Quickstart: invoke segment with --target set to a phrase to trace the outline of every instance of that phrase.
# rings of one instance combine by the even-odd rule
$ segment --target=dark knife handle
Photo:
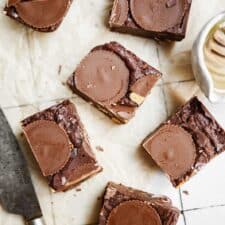
[[[39,218],[37,218],[26,222],[26,225],[46,225],[44,221],[43,217]]]

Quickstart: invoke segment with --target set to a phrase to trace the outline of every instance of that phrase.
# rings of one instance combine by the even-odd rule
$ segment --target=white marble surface
[[[100,205],[98,198],[102,196],[106,183],[110,180],[158,194],[166,194],[173,200],[174,204],[184,212],[177,225],[214,225],[216,220],[217,225],[224,224],[225,199],[224,154],[214,160],[179,190],[174,189],[165,176],[154,164],[139,146],[142,140],[183,103],[194,95],[198,95],[205,103],[221,124],[225,128],[224,105],[212,105],[204,98],[194,80],[190,63],[190,52],[193,41],[204,23],[217,13],[225,9],[225,2],[221,0],[213,0],[212,4],[207,4],[202,0],[194,0],[191,12],[187,36],[185,40],[179,43],[171,44],[160,44],[148,39],[110,32],[105,24],[112,0],[75,0],[69,12],[61,26],[56,32],[49,34],[44,34],[32,31],[0,14],[0,103],[13,129],[19,140],[28,162],[31,172],[33,181],[37,192],[47,225],[84,225],[97,223],[97,219]],[[63,84],[85,54],[94,46],[112,40],[120,42],[139,56],[163,72],[163,79],[157,85],[137,113],[136,117],[126,125],[117,125],[113,123],[104,115],[78,97],[72,94]],[[30,153],[29,149],[21,136],[21,130],[19,122],[25,117],[54,104],[61,99],[70,98],[76,105],[90,137],[92,145],[100,164],[104,167],[104,172],[92,178],[80,186],[80,193],[73,189],[65,193],[52,193],[48,187],[45,179],[43,179],[35,162]],[[24,221],[18,216],[9,214],[0,207],[0,225],[22,225]],[[95,146],[100,146],[104,148],[104,152],[96,151]],[[1,11],[7,0],[0,0]],[[60,75],[58,69],[61,64],[62,68]]]

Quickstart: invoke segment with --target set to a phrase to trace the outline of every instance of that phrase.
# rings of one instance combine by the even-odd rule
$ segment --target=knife
[[[17,214],[23,216],[26,224],[29,225],[43,225],[45,224],[43,219],[41,210],[30,176],[25,159],[17,141],[1,108],[0,111],[0,202],[5,210],[6,210],[10,213]]]

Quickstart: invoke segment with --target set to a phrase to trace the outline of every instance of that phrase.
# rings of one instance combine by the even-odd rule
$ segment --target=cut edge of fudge
[[[71,75],[67,81],[68,85],[72,91],[80,96],[88,102],[92,104],[99,110],[105,114],[109,117],[115,122],[120,124],[123,123],[127,123],[130,119],[134,117],[136,109],[142,104],[147,96],[151,91],[155,84],[160,78],[163,75],[159,71],[151,66],[147,63],[142,60],[132,52],[128,50],[117,42],[110,42],[105,44],[94,47],[88,54],[81,62],[77,67],[73,74]],[[98,50],[102,50],[106,51],[111,52],[119,57],[125,64],[129,71],[129,78],[127,91],[124,97],[123,97],[118,101],[109,106],[105,106],[98,101],[96,101],[91,97],[87,95],[81,91],[77,88],[75,80],[77,71],[81,64],[89,55]],[[146,93],[144,93],[144,96],[137,94],[130,89],[139,82],[144,82],[144,79],[148,79],[151,80],[151,84],[148,88]],[[120,106],[125,106],[130,107],[130,114],[125,116],[121,113],[121,115],[117,112],[113,111],[113,108],[109,108],[114,104]]]
[[[180,210],[173,206],[171,199],[166,196],[162,195],[156,195],[149,193],[136,189],[112,182],[108,182],[106,189],[104,194],[103,205],[100,212],[99,219],[99,225],[106,225],[111,212],[123,203],[127,202],[138,201],[142,203],[142,204],[146,204],[150,206],[155,209],[160,218],[162,225],[175,225],[177,222],[180,214]]]
[[[169,176],[170,180],[174,187],[178,188],[196,174],[208,163],[216,156],[225,151],[225,130],[221,126],[215,119],[202,102],[195,96],[178,109],[167,121],[161,124],[162,125],[143,140],[142,146],[147,152],[151,157],[156,164]],[[174,178],[169,175],[166,170],[162,168],[156,160],[152,157],[152,153],[147,145],[153,139],[155,135],[167,126],[171,126],[178,127],[185,131],[192,139],[194,145],[195,151],[195,157],[193,165],[184,173],[179,178]]]
[[[79,184],[88,178],[102,171],[102,167],[97,162],[89,141],[88,136],[74,104],[68,100],[65,100],[59,103],[26,118],[21,122],[23,131],[34,157],[44,177],[47,177],[49,185],[54,191],[65,191]],[[36,144],[32,137],[38,135],[40,139],[40,132],[43,133],[52,125],[50,123],[58,125],[58,131],[54,128],[51,133],[55,132],[54,137],[48,136],[47,138],[41,137],[42,142],[47,142],[54,138],[53,142],[56,146],[54,148],[54,152],[49,151],[47,156],[41,154],[44,152],[32,145],[40,145],[38,140]],[[57,151],[57,146],[55,142],[55,137],[62,138],[58,132],[61,129],[66,133],[70,146],[69,159],[58,168],[58,164],[57,160],[63,158],[61,151],[62,147],[62,141],[56,142],[60,146]],[[52,155],[54,156],[58,153],[56,163],[54,157],[50,166],[47,164],[50,160],[48,156]],[[51,167],[56,164],[56,170],[49,172],[49,167]],[[41,130],[40,123],[44,123],[44,130]],[[37,121],[38,125],[39,130],[34,126]],[[34,131],[30,130],[34,128]],[[40,154],[37,152],[40,151]]]
[[[39,27],[36,27],[30,23],[25,21],[19,14],[14,4],[16,4],[21,0],[14,0],[9,0],[5,7],[3,13],[15,21],[19,22],[19,23],[24,25],[29,28],[30,28],[39,32],[45,32],[45,33],[49,32],[53,32],[58,29],[67,13],[73,1],[74,0],[66,0],[68,1],[67,6],[63,14],[60,19],[55,22],[51,24]],[[10,1],[13,3],[10,6]]]
[[[186,5],[183,17],[182,18],[181,23],[171,28],[167,29],[166,30],[157,32],[158,31],[152,31],[144,29],[137,24],[132,15],[130,8],[129,1],[131,0],[114,0],[111,12],[110,13],[109,22],[109,26],[112,31],[116,31],[122,33],[128,33],[134,35],[145,37],[153,38],[153,39],[165,41],[166,40],[176,41],[180,41],[184,39],[186,35],[187,26],[188,22],[189,16],[192,0],[186,0]],[[127,6],[128,10],[124,13],[126,14],[121,13],[122,10],[126,10]],[[120,15],[119,18],[117,18],[117,9]],[[116,19],[117,21],[114,20]]]

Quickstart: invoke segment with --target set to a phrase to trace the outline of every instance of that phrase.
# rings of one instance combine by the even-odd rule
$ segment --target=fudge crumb
[[[166,4],[166,7],[169,8],[170,8],[176,5],[177,1],[176,3],[176,0],[168,0]]]
[[[82,189],[80,188],[76,188],[77,193],[78,192],[82,191]]]
[[[101,151],[99,152],[104,152],[104,149],[100,146],[96,146],[96,150]]]
[[[101,201],[102,199],[101,195],[100,197],[97,198],[98,201]]]
[[[182,194],[189,195],[189,192],[186,190],[182,191],[184,193]]]
[[[59,65],[58,70],[58,75],[60,75],[62,70],[62,65]]]

